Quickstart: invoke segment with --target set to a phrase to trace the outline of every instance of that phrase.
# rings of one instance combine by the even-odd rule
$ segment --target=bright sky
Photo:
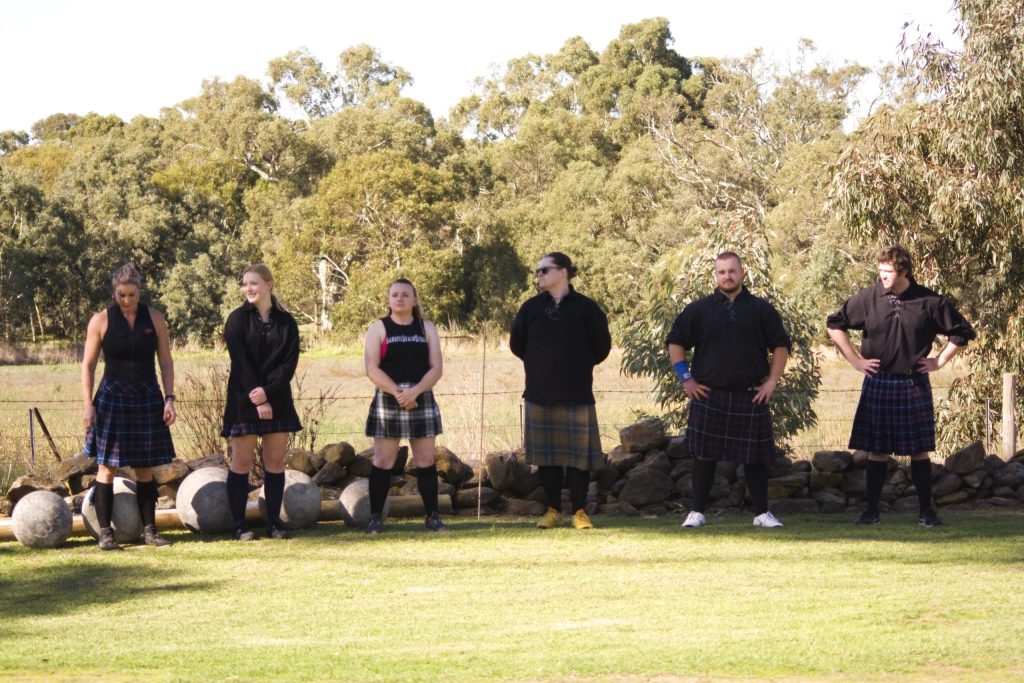
[[[580,35],[596,50],[602,51],[623,25],[658,15],[669,18],[676,50],[685,56],[740,56],[759,46],[781,61],[793,56],[799,37],[812,38],[821,53],[834,61],[857,61],[869,67],[897,59],[904,21],[940,37],[947,45],[958,46],[951,0],[776,0],[649,0],[605,1],[516,0],[512,2],[444,2],[402,1],[356,2],[179,0],[175,2],[24,0],[5,4],[0,19],[0,74],[3,83],[0,130],[28,130],[33,122],[57,112],[115,114],[127,120],[139,114],[157,115],[160,109],[198,94],[202,80],[216,76],[228,81],[239,75],[264,79],[267,61],[304,45],[332,70],[340,50],[364,42],[377,48],[385,61],[410,70],[416,82],[405,93],[424,102],[438,116],[445,116],[452,105],[471,92],[473,80],[509,59],[529,53],[547,54],[557,51],[568,38]]]

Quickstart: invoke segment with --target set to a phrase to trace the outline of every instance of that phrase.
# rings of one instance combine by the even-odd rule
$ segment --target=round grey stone
[[[320,490],[309,475],[297,470],[287,469],[285,473],[285,485],[280,518],[285,527],[292,530],[304,528],[314,523],[318,520],[320,509]],[[258,501],[260,512],[265,522],[267,521],[266,504],[264,487],[261,487]]]
[[[121,477],[115,477],[113,484],[114,500],[111,521],[115,539],[119,543],[135,543],[141,538],[143,530],[143,522],[138,509],[135,482]],[[92,487],[87,493],[82,503],[82,517],[86,529],[95,540],[99,534],[99,525],[93,501],[96,487]]]
[[[342,492],[339,498],[339,502],[342,519],[346,525],[362,528],[366,527],[369,522],[370,513],[369,492],[369,483],[367,479],[359,479],[346,487]],[[390,508],[390,498],[385,503],[382,517],[387,518]]]
[[[180,520],[184,526],[194,533],[226,533],[232,531],[234,525],[228,501],[226,485],[228,470],[218,467],[205,467],[195,470],[184,479],[178,489],[175,504]]]
[[[70,534],[72,526],[72,514],[64,500],[55,493],[47,491],[37,491],[28,494],[18,501],[12,516],[13,531],[17,540],[26,546],[34,548],[55,548],[61,546]]]

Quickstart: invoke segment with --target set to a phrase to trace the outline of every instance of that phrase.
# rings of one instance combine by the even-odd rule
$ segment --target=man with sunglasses
[[[575,529],[588,529],[594,527],[584,507],[591,472],[602,467],[604,462],[593,392],[593,368],[608,356],[612,344],[606,315],[594,301],[577,292],[569,282],[578,272],[567,255],[552,251],[542,258],[535,272],[540,293],[524,303],[514,319],[509,342],[511,351],[524,362],[525,373],[524,410],[524,444],[527,463],[537,465],[548,508],[537,524],[538,528],[551,528],[560,524],[562,481],[567,479]]]
[[[866,474],[866,508],[855,524],[872,525],[880,523],[880,500],[891,454],[911,456],[910,473],[918,497],[920,527],[942,526],[932,503],[932,472],[930,454],[935,448],[934,410],[929,375],[944,366],[976,335],[972,327],[948,300],[914,281],[910,255],[902,246],[886,247],[878,256],[879,282],[856,293],[827,319],[828,334],[850,365],[865,375],[848,448],[870,452]],[[928,357],[938,333],[947,336],[947,344],[937,357]],[[862,330],[863,336],[860,353],[854,350],[847,333],[849,329]]]
[[[691,398],[685,441],[687,449],[695,459],[692,481],[693,506],[682,526],[689,529],[703,526],[718,460],[724,460],[743,465],[744,477],[753,502],[754,526],[768,528],[783,527],[782,523],[768,510],[768,463],[781,455],[774,443],[769,402],[788,361],[791,341],[775,308],[767,301],[751,294],[743,284],[744,272],[740,256],[727,250],[716,257],[714,275],[717,289],[712,295],[690,303],[676,319],[666,341],[670,359],[686,394]],[[692,366],[687,359],[687,349],[693,349]]]

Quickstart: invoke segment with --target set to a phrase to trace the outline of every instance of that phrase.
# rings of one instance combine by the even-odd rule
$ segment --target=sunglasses
[[[535,274],[538,276],[542,275],[546,275],[549,271],[559,269],[559,267],[555,266],[546,266],[544,267],[540,267],[535,270]]]

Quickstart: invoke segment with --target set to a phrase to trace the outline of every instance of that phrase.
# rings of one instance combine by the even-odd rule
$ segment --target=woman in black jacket
[[[267,512],[268,538],[284,539],[289,537],[279,518],[284,490],[284,458],[291,433],[302,429],[293,401],[290,384],[297,365],[300,347],[297,323],[273,294],[273,277],[267,265],[255,264],[244,269],[241,288],[247,302],[229,314],[223,335],[230,355],[231,363],[222,435],[231,439],[231,460],[227,484],[229,503],[234,522],[234,537],[238,540],[255,540],[255,534],[246,527],[245,512],[249,492],[248,476],[255,453],[258,438],[262,438],[262,455],[264,466],[264,490]]]
[[[535,272],[541,293],[525,302],[514,319],[510,340],[510,350],[524,362],[526,381],[524,394],[525,414],[524,443],[527,463],[538,465],[548,509],[537,524],[538,528],[550,528],[559,524],[561,517],[561,494],[563,475],[568,481],[575,529],[593,528],[584,506],[591,472],[601,467],[604,461],[593,394],[593,367],[602,362],[610,352],[611,340],[606,316],[594,301],[575,291],[570,282],[577,272],[569,257],[560,252],[551,252],[542,258]]]

